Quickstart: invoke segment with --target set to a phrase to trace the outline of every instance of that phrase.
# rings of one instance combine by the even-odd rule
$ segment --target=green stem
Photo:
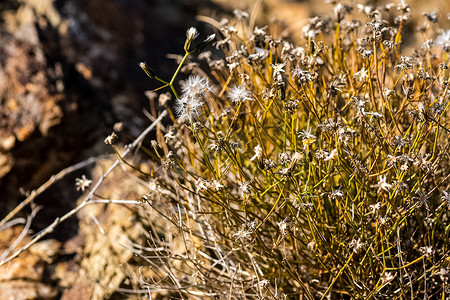
[[[170,86],[172,86],[174,81],[175,81],[176,76],[177,76],[180,71],[182,66],[187,58],[190,54],[189,52],[186,52],[184,56],[177,69],[173,75],[171,81],[169,83]]]

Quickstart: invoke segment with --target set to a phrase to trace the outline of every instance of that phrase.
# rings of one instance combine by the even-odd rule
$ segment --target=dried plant
[[[235,11],[235,20],[210,21],[216,28],[215,52],[203,51],[215,36],[199,42],[197,29],[187,30],[184,56],[170,81],[161,80],[145,62],[140,65],[149,77],[163,83],[161,88],[169,88],[176,99],[174,109],[167,107],[173,126],[169,128],[158,127],[153,149],[146,152],[154,161],[151,174],[140,174],[150,185],[149,193],[142,196],[142,222],[151,226],[156,217],[167,224],[174,241],[162,240],[153,229],[148,236],[150,246],[129,246],[142,260],[142,268],[137,285],[142,293],[165,290],[180,298],[259,299],[266,298],[287,299],[446,299],[450,294],[448,283],[449,261],[449,176],[449,73],[448,69],[449,31],[438,29],[435,14],[424,14],[425,22],[419,32],[424,44],[408,56],[404,55],[402,45],[405,25],[410,17],[410,8],[404,1],[379,7],[346,5],[332,0],[334,7],[333,15],[313,18],[302,32],[304,43],[296,46],[276,23],[260,28],[253,25],[248,13]],[[201,69],[191,61],[192,56],[205,61],[209,68]],[[182,70],[193,73],[187,80],[178,83],[177,78]],[[182,241],[182,247],[176,247],[174,240]]]

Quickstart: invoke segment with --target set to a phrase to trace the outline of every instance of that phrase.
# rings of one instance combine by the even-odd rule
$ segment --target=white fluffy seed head
[[[197,117],[199,115],[199,111],[202,106],[203,106],[203,102],[193,97],[190,97],[186,95],[182,95],[180,98],[176,99],[175,104],[175,111],[177,115],[181,120],[190,119]]]
[[[250,91],[246,89],[246,87],[242,85],[236,85],[231,87],[227,95],[230,100],[235,103],[239,103],[243,102],[247,100],[253,100],[252,96]]]
[[[436,38],[435,43],[435,44],[442,48],[443,50],[449,52],[450,50],[450,30],[445,30]]]
[[[185,94],[193,97],[195,96],[204,95],[208,92],[211,92],[213,87],[209,82],[207,78],[200,76],[199,76],[194,75],[189,77],[186,81],[182,82],[181,87],[183,94]]]

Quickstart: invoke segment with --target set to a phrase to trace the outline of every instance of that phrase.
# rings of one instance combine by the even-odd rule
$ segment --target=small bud
[[[156,76],[155,72],[147,65],[148,64],[144,62],[140,62],[139,65],[142,70],[146,73],[148,77],[153,78]]]
[[[187,37],[185,42],[184,49],[187,52],[194,52],[192,51],[196,49],[192,49],[192,43],[198,35],[198,32],[196,28],[192,27],[188,29],[186,33],[186,37]]]
[[[112,144],[110,145],[114,144],[114,142],[117,138],[118,137],[115,133],[114,131],[113,133],[106,138],[105,138],[104,142],[106,143],[104,144]]]
[[[215,39],[215,34],[211,34],[202,42],[198,45],[196,47],[194,51],[196,52],[200,52],[205,49],[207,45]]]

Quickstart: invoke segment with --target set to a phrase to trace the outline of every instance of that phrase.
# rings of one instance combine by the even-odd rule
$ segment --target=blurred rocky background
[[[210,27],[197,21],[196,16],[200,15],[216,17],[232,13],[234,8],[251,12],[257,3],[257,23],[262,25],[274,18],[281,18],[292,33],[299,32],[311,16],[329,12],[333,7],[320,1],[250,0],[1,0],[0,5],[0,219],[22,201],[28,193],[37,188],[60,170],[84,159],[112,151],[103,141],[116,123],[121,123],[121,140],[129,144],[151,121],[143,111],[156,114],[144,91],[157,87],[138,67],[139,61],[147,61],[161,77],[168,78],[176,67],[175,61],[166,54],[181,54],[187,27],[196,26],[203,35],[211,33]],[[131,223],[132,217],[113,208],[81,214],[64,223],[51,236],[2,270],[0,278],[0,299],[89,299],[122,298],[114,293],[126,280],[126,272],[119,270],[106,274],[107,267],[131,259],[113,247],[109,250],[94,248],[95,242],[102,238],[101,234],[88,236],[85,232],[99,231],[91,219],[92,213],[99,218],[106,215],[104,226],[118,234],[125,232],[138,238]],[[34,201],[43,207],[36,218],[31,233],[40,230],[75,206],[80,193],[75,190],[74,182],[83,172],[69,175]],[[447,19],[449,5],[446,0],[436,0],[431,8],[426,1],[408,1],[415,11],[431,12],[437,6],[441,17]],[[19,229],[0,230],[0,254],[20,233]],[[107,257],[110,250],[122,258],[115,261],[101,261],[98,257]],[[135,191],[134,195],[108,192],[116,197],[136,197],[141,191]],[[98,177],[105,168],[98,166],[88,172]],[[83,253],[90,253],[90,260],[83,260]],[[368,5],[377,5],[377,1],[367,1]]]

